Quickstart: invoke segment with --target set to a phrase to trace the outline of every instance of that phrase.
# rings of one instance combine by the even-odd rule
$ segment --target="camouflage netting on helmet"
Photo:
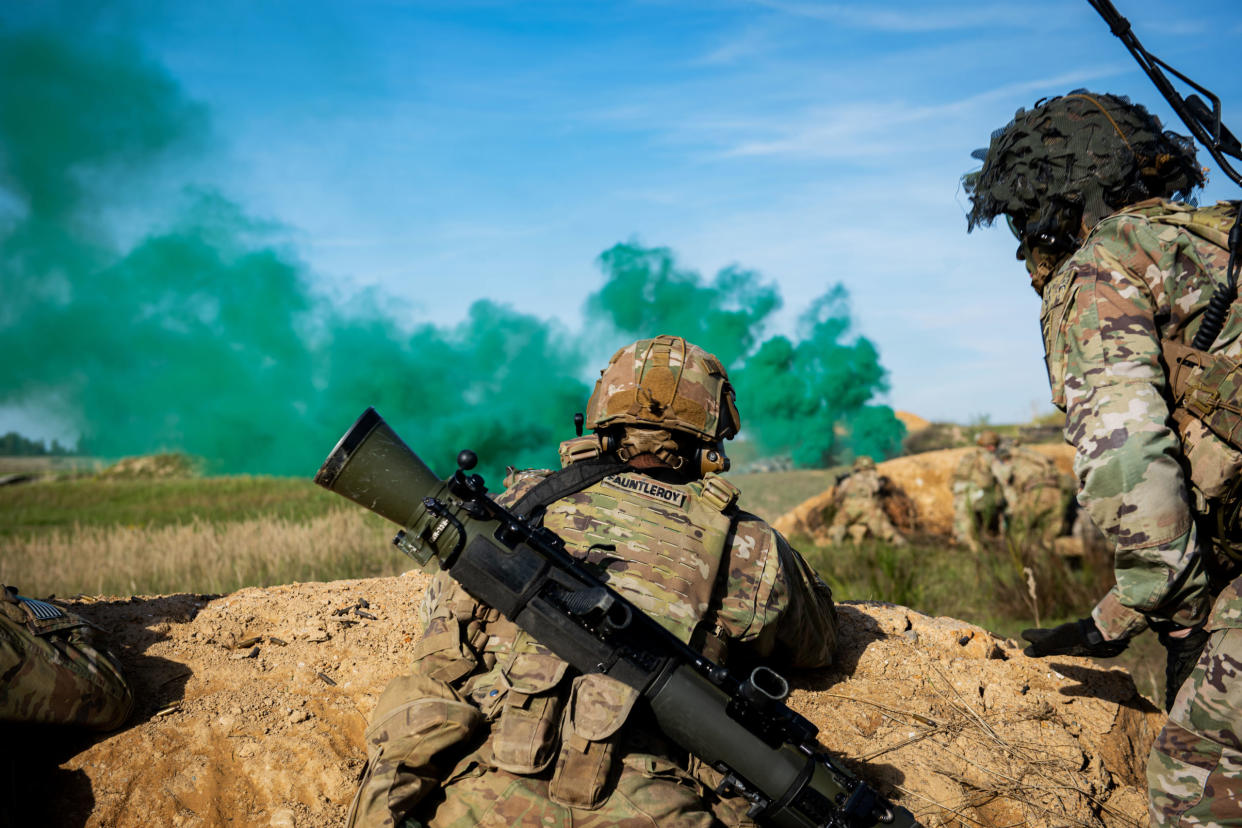
[[[989,224],[999,215],[1011,216],[1020,230],[1051,229],[1068,220],[1075,225],[1080,217],[1090,226],[1121,207],[1152,197],[1187,198],[1205,179],[1196,161],[1193,141],[1163,129],[1159,119],[1124,97],[1076,90],[1068,95],[1039,101],[1032,110],[1019,109],[1010,125],[994,133],[981,171],[966,176],[962,183],[972,202],[967,229]]]

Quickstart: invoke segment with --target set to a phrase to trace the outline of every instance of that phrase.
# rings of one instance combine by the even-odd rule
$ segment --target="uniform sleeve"
[[[810,669],[830,665],[837,640],[837,620],[830,589],[782,536],[757,517],[743,513],[737,523],[729,551],[728,570],[717,618],[725,637],[743,644],[748,655],[767,660],[775,666]]]
[[[1160,245],[1143,221],[1116,220],[1101,228],[1069,264],[1077,287],[1063,317],[1067,438],[1076,448],[1075,469],[1079,482],[1079,500],[1112,542],[1115,550],[1116,600],[1141,613],[1192,624],[1205,617],[1209,602],[1202,558],[1197,554],[1189,496],[1179,461],[1181,450],[1165,399],[1167,390],[1151,288],[1143,276],[1160,278]],[[1127,633],[1120,623],[1103,630],[1110,637]],[[1100,623],[1119,615],[1100,613]]]

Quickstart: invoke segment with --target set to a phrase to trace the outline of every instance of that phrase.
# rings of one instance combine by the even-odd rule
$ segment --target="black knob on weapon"
[[[464,471],[469,471],[473,469],[477,466],[478,459],[477,455],[474,451],[467,449],[463,449],[457,456],[456,461],[459,468]]]

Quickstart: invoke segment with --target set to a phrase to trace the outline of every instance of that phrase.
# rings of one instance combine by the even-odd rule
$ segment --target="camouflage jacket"
[[[1021,495],[1042,487],[1061,489],[1061,475],[1054,461],[1049,457],[1033,449],[1022,446],[1016,446],[1010,449],[1006,467],[1007,473],[1005,481],[1015,494]]]
[[[1213,287],[1224,280],[1228,251],[1187,226],[1192,207],[1152,199],[1102,219],[1044,288],[1041,318],[1053,403],[1067,412],[1066,439],[1076,447],[1075,470],[1079,484],[1079,501],[1115,546],[1116,588],[1094,613],[1103,631],[1114,638],[1140,630],[1144,620],[1137,614],[1114,611],[1118,604],[1144,614],[1188,625],[1205,620],[1211,605],[1205,551],[1197,539],[1195,516],[1209,508],[1207,493],[1193,489],[1182,470],[1189,465],[1193,477],[1235,451],[1209,435],[1196,440],[1198,459],[1187,457],[1183,435],[1172,426],[1169,381],[1162,358],[1162,339],[1189,342],[1197,331]],[[1211,351],[1238,355],[1242,318],[1232,313]],[[1225,204],[1208,210],[1229,210]]]
[[[971,487],[980,490],[989,490],[997,487],[998,481],[995,472],[995,460],[992,453],[981,448],[972,447],[964,453],[954,470],[951,480],[955,492],[964,491]]]
[[[862,469],[851,473],[838,485],[837,496],[843,501],[849,500],[860,501],[871,501],[878,498],[885,486],[879,473],[874,469]]]
[[[830,664],[838,633],[830,590],[783,538],[759,518],[736,509],[737,488],[714,476],[681,485],[636,472],[616,474],[548,506],[542,522],[565,540],[568,551],[594,567],[611,586],[672,632],[719,662],[761,659],[775,668],[814,668]],[[551,797],[561,803],[593,808],[605,794],[611,766],[623,740],[637,738],[625,725],[637,700],[637,691],[598,673],[573,677],[566,664],[540,643],[492,609],[472,599],[445,573],[438,573],[429,587],[422,606],[425,634],[415,650],[416,671],[450,684],[481,711],[490,726],[486,763],[518,775],[540,774],[551,766]],[[510,476],[511,486],[498,500],[511,505],[550,473],[534,471]]]

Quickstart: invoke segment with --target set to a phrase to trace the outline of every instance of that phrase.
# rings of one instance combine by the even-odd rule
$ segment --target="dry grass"
[[[0,582],[19,586],[28,595],[80,593],[118,595],[184,592],[224,593],[246,586],[396,574],[414,565],[389,544],[394,528],[360,509],[347,508],[301,521],[271,516],[233,522],[211,522],[195,518],[184,524],[151,527],[78,525],[8,538],[0,559]]]

